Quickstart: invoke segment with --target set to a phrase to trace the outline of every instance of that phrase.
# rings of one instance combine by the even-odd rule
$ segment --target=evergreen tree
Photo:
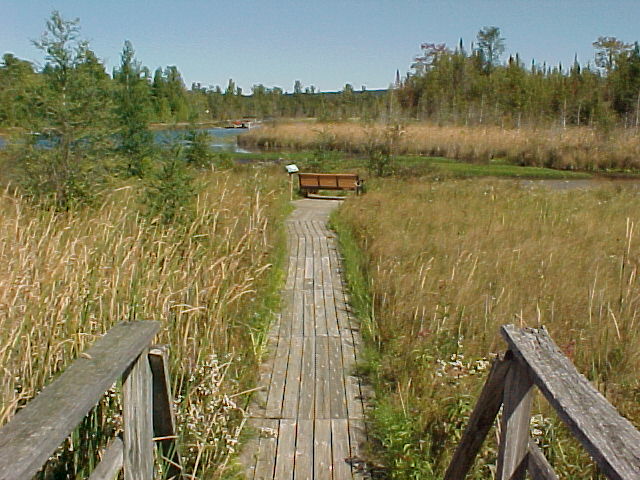
[[[54,11],[40,40],[34,42],[35,46],[44,52],[46,61],[43,71],[42,86],[30,107],[29,122],[23,125],[29,129],[46,134],[51,149],[35,148],[32,141],[27,144],[22,164],[25,184],[34,195],[51,197],[58,207],[67,209],[75,204],[88,201],[104,176],[105,161],[112,148],[111,140],[113,123],[110,85],[110,80],[101,63],[90,49],[87,42],[79,39],[79,21],[66,21],[58,12]]]
[[[119,123],[119,136],[120,144],[118,149],[124,157],[127,173],[132,176],[143,177],[149,165],[154,149],[154,141],[153,136],[148,127],[151,110],[151,99],[149,86],[145,77],[145,73],[139,62],[135,60],[135,53],[131,43],[126,40],[121,56],[121,64],[114,72],[113,76],[117,86],[115,92],[116,113]]]
[[[500,28],[493,26],[488,26],[483,28],[477,33],[478,49],[482,55],[486,63],[486,69],[488,73],[492,72],[495,66],[499,64],[500,56],[504,53],[505,47],[505,39],[501,37]]]

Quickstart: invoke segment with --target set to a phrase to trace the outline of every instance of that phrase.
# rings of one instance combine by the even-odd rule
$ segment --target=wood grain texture
[[[123,442],[119,436],[110,441],[102,456],[100,463],[96,467],[90,475],[89,480],[113,480],[123,467]]]
[[[159,329],[158,322],[128,322],[117,325],[101,338],[81,357],[77,359],[55,380],[0,430],[0,480],[14,480],[32,478],[54,451],[128,367],[148,346]]]
[[[529,445],[528,462],[528,475],[534,480],[559,480],[553,469],[540,449],[534,441],[530,440]]]
[[[123,417],[124,463],[123,467],[125,480],[152,480],[154,460],[153,441],[152,376],[146,349],[129,370],[123,383]]]
[[[533,395],[533,381],[529,375],[528,370],[515,361],[511,361],[504,384],[503,399],[503,409],[496,478],[500,480],[524,480],[527,470],[527,458],[529,447],[530,433],[531,406]]]
[[[465,478],[471,467],[486,437],[494,423],[503,401],[504,382],[511,362],[503,357],[499,357],[495,360],[461,439],[444,476],[444,480],[456,480]]]
[[[640,469],[640,434],[629,421],[622,417],[616,410],[589,382],[562,353],[544,329],[520,329],[510,325],[502,327],[502,333],[510,348],[523,366],[528,369],[533,380],[543,394],[572,432],[594,459],[601,471],[611,479],[620,480],[638,479]]]
[[[176,439],[176,429],[175,416],[169,371],[169,365],[168,350],[166,346],[153,346],[149,352],[149,362],[152,376],[153,416],[153,433],[155,438],[161,438],[157,442],[161,455],[167,463],[167,472],[165,476],[167,480],[173,479],[177,480],[182,478],[181,458]]]
[[[353,375],[356,361],[356,346],[360,340],[356,322],[350,316],[345,300],[340,262],[333,236],[325,226],[330,204],[323,201],[302,201],[313,208],[296,209],[287,224],[290,252],[283,298],[282,316],[269,337],[276,338],[277,346],[273,351],[271,373],[260,375],[264,386],[269,390],[266,411],[252,407],[258,417],[255,421],[275,421],[278,426],[277,442],[260,437],[256,454],[243,457],[252,457],[248,478],[350,480],[354,478],[352,471],[353,456],[359,456],[366,440],[363,403],[359,379]],[[358,469],[357,478],[368,478],[363,462],[355,459]]]

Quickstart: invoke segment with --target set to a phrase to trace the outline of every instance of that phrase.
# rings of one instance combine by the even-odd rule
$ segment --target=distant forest
[[[550,66],[533,62],[525,66],[517,54],[504,60],[505,42],[498,27],[485,27],[479,31],[475,42],[467,49],[461,41],[454,49],[444,44],[424,43],[406,75],[396,74],[396,82],[387,90],[356,89],[348,83],[340,92],[319,92],[312,86],[305,87],[297,80],[290,94],[279,87],[253,86],[250,93],[244,92],[230,79],[226,87],[206,87],[196,82],[187,88],[177,67],[169,66],[152,71],[137,60],[131,42],[125,42],[120,65],[108,75],[104,65],[87,45],[70,68],[87,73],[76,77],[92,83],[107,104],[115,109],[124,102],[135,107],[146,121],[166,123],[223,121],[245,117],[264,119],[295,118],[316,118],[322,120],[341,120],[350,119],[395,121],[424,120],[441,124],[494,125],[513,127],[557,124],[563,126],[578,125],[608,128],[615,126],[638,127],[640,123],[640,48],[638,43],[626,43],[614,37],[600,37],[594,43],[594,61],[582,66],[577,60],[570,66]],[[24,127],[34,123],[34,115],[47,115],[37,108],[57,74],[57,66],[50,61],[56,56],[43,48],[47,60],[42,69],[9,53],[4,54],[0,67],[0,127]]]

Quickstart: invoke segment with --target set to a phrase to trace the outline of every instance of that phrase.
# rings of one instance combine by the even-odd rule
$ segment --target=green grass
[[[391,175],[403,177],[438,177],[442,176],[455,178],[488,177],[530,179],[583,179],[592,178],[591,173],[524,166],[508,164],[503,159],[496,159],[487,164],[477,164],[439,157],[432,157],[412,155],[394,157],[391,168]],[[356,156],[336,151],[302,151],[300,152],[276,152],[236,153],[232,156],[237,160],[248,162],[279,162],[283,164],[295,163],[302,171],[333,172],[356,172],[366,177],[371,176],[367,170],[367,158],[360,156]],[[640,175],[627,173],[628,178],[640,177]]]

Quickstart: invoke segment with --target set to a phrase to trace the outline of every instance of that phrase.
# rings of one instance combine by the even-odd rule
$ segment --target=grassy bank
[[[394,153],[443,157],[478,163],[486,163],[493,159],[503,159],[510,164],[550,168],[564,170],[605,171],[609,170],[628,171],[640,171],[640,136],[632,130],[615,130],[605,135],[589,128],[505,130],[495,127],[442,127],[425,124],[410,124],[403,127],[393,145]],[[300,150],[317,149],[336,150],[354,153],[364,153],[375,147],[382,147],[389,141],[388,128],[383,126],[348,123],[295,123],[261,127],[239,137],[241,145],[272,149],[289,149]]]
[[[1,366],[0,423],[4,423],[60,371],[113,325],[121,321],[156,320],[163,324],[157,342],[169,344],[173,389],[176,396],[180,442],[188,473],[198,478],[218,478],[226,471],[245,419],[246,391],[253,386],[268,323],[277,304],[282,261],[285,246],[281,219],[289,207],[279,178],[248,169],[242,172],[204,173],[192,220],[185,224],[164,226],[143,217],[137,185],[125,186],[108,192],[101,207],[70,213],[53,213],[30,206],[26,201],[6,191],[0,198],[3,222],[0,226],[0,362]],[[82,474],[83,450],[94,448],[121,427],[116,388],[73,436],[74,447],[57,453],[66,479]]]
[[[519,178],[528,179],[585,179],[594,176],[586,172],[570,171],[541,167],[531,167],[508,164],[503,160],[497,159],[484,164],[475,164],[439,157],[431,157],[419,155],[398,155],[393,158],[388,167],[388,175],[398,177],[457,178],[482,177]],[[256,153],[234,153],[229,156],[242,163],[277,163],[282,164],[295,163],[303,172],[351,172],[358,173],[365,178],[370,178],[372,174],[367,157],[335,151],[266,152]]]
[[[373,436],[390,478],[441,478],[482,385],[492,356],[505,349],[497,329],[508,322],[523,326],[545,325],[558,345],[625,416],[640,427],[640,383],[636,375],[640,365],[640,351],[637,324],[640,319],[640,286],[637,274],[640,261],[637,243],[640,200],[634,191],[619,188],[561,192],[525,190],[505,182],[455,180],[442,182],[387,181],[374,191],[344,203],[334,220],[342,239],[347,239],[345,253],[348,274],[361,277],[355,284],[349,279],[355,298],[365,300],[358,310],[370,319],[371,328],[365,328],[370,352],[363,369],[376,389],[377,400],[371,418]],[[561,477],[576,479],[599,478],[588,459],[539,397],[531,432]],[[496,464],[494,434],[476,464],[473,479],[490,478]]]

